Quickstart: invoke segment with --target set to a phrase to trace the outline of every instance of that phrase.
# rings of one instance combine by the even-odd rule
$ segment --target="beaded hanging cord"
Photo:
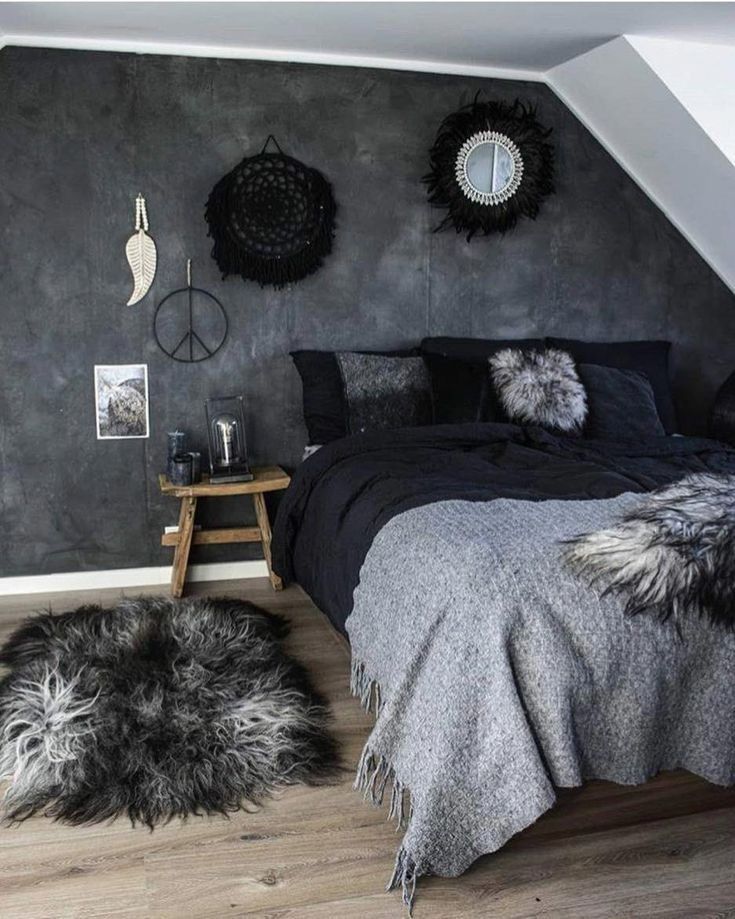
[[[279,288],[299,280],[316,271],[321,265],[324,257],[331,252],[336,208],[330,184],[321,173],[284,154],[274,137],[270,135],[260,153],[244,159],[215,186],[208,199],[205,214],[214,243],[212,255],[223,275],[238,274],[244,279]],[[278,152],[266,152],[270,142],[276,146]]]
[[[157,250],[154,242],[148,234],[149,225],[145,199],[142,195],[138,193],[135,203],[135,231],[126,244],[126,256],[133,278],[134,288],[126,305],[132,305],[140,301],[149,291],[155,275],[157,264]]]

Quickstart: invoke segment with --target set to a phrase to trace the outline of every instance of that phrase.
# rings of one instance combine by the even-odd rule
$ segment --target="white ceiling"
[[[273,58],[473,73],[500,71],[541,75],[550,68],[622,34],[675,38],[735,45],[735,3],[685,2],[636,3],[580,2],[329,2],[287,2],[13,3],[0,2],[0,44],[12,44]]]

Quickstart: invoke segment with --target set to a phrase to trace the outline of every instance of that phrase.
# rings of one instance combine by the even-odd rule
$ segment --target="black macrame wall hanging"
[[[430,153],[431,172],[422,180],[428,185],[430,202],[449,211],[434,231],[439,231],[451,225],[460,233],[466,233],[468,242],[476,233],[486,234],[512,230],[521,216],[536,218],[542,199],[553,192],[553,146],[546,141],[552,130],[543,128],[536,119],[535,110],[517,100],[511,105],[496,101],[480,102],[476,96],[473,102],[444,119]]]
[[[284,154],[274,137],[270,134],[260,154],[244,159],[215,186],[208,199],[205,215],[214,244],[211,254],[225,277],[232,274],[278,288],[297,281],[316,271],[332,247],[336,207],[330,184],[321,173]],[[265,152],[271,140],[278,152]]]

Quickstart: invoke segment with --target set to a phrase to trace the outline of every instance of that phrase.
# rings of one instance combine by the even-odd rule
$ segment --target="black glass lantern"
[[[240,482],[253,480],[253,475],[250,471],[247,459],[243,405],[243,400],[241,396],[206,399],[206,409],[210,465],[210,479],[212,483]]]

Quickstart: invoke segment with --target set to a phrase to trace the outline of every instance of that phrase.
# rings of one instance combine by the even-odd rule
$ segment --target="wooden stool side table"
[[[211,484],[208,476],[203,476],[201,483],[188,486],[177,486],[172,484],[165,475],[159,475],[159,484],[162,494],[178,498],[181,502],[178,532],[162,534],[161,545],[175,547],[171,585],[171,596],[182,597],[191,545],[261,542],[271,584],[275,590],[283,589],[281,579],[273,572],[271,561],[271,529],[264,497],[265,492],[283,490],[290,484],[290,477],[278,465],[251,469],[254,475],[253,481],[233,483]],[[195,531],[194,526],[198,498],[234,496],[232,495],[252,495],[258,526],[221,528]]]

